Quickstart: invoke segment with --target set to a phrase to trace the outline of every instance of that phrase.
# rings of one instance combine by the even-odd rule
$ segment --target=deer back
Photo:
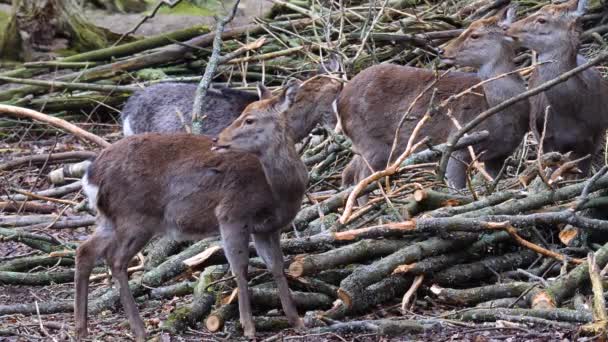
[[[185,132],[185,128],[191,124],[192,108],[197,85],[185,83],[159,83],[137,92],[128,99],[121,113],[123,124],[123,134],[126,136],[148,132],[170,133]],[[255,94],[250,92],[227,88],[209,89],[202,113],[206,116],[203,125],[203,134],[216,135],[238,117],[245,107],[259,98]]]
[[[218,222],[214,211],[222,202],[227,209],[233,208],[237,216],[255,216],[255,211],[270,207],[273,197],[258,159],[252,153],[234,152],[221,153],[210,151],[213,144],[210,138],[185,134],[170,135],[150,133],[131,137],[121,140],[102,152],[88,170],[87,182],[98,188],[97,197],[93,199],[100,213],[114,221],[140,220],[138,226],[147,229],[155,229],[155,234],[170,234],[177,237],[201,237],[217,234]]]
[[[338,110],[345,134],[351,138],[354,148],[367,159],[376,154],[386,155],[392,144],[395,132],[401,119],[412,103],[413,107],[400,132],[399,139],[399,146],[404,147],[414,127],[429,108],[433,90],[436,89],[435,106],[450,96],[478,83],[479,79],[473,74],[457,72],[450,72],[442,77],[430,70],[387,64],[381,64],[366,69],[353,78],[344,88],[338,100]],[[442,143],[454,129],[453,123],[444,115],[438,113],[420,130],[419,139],[427,136],[435,143]],[[487,105],[483,97],[469,94],[464,96],[449,107],[456,118],[462,123],[467,121]],[[414,103],[415,98],[420,95],[419,99]]]

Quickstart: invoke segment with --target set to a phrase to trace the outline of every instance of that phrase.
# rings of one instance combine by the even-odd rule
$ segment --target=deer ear
[[[256,86],[258,95],[260,100],[262,100],[267,99],[272,97],[271,91],[262,84],[263,83],[258,82]]]
[[[517,8],[518,8],[517,4],[512,4],[508,6],[499,11],[497,15],[498,19],[498,26],[504,30],[508,29],[511,24],[515,21],[517,14]]]
[[[340,71],[341,60],[339,56],[335,53],[331,53],[328,58],[326,62],[319,66],[322,71],[318,73],[320,74],[329,73],[336,73]]]
[[[582,17],[585,13],[586,12],[587,0],[578,0],[578,2],[575,0],[574,0],[577,5],[575,10],[570,13],[570,15],[571,15],[578,18],[578,17]]]
[[[301,86],[302,82],[296,79],[290,79],[285,85],[277,103],[277,107],[280,112],[282,112],[289,108],[295,101],[297,93]]]

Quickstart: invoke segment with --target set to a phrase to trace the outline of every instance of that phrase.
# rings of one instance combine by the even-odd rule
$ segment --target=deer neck
[[[557,46],[551,51],[543,52],[538,54],[538,60],[539,64],[537,68],[541,81],[545,82],[550,80],[565,72],[569,71],[577,66],[577,53],[578,49],[575,44],[562,44]]]
[[[524,82],[518,73],[512,73],[517,68],[513,61],[514,57],[514,52],[510,49],[500,54],[496,58],[481,66],[478,71],[478,75],[480,79],[485,80],[494,79],[482,85],[489,105],[494,106],[502,102],[507,99],[519,94],[525,91],[525,87]]]
[[[306,186],[308,173],[305,166],[297,153],[292,139],[288,137],[276,141],[259,156],[268,182],[271,188],[275,198],[286,199],[291,199],[294,197],[301,197]]]
[[[553,115],[561,115],[570,116],[575,115],[580,112],[582,106],[585,104],[579,95],[581,90],[586,88],[583,76],[579,74],[574,76],[563,82],[545,91],[544,95],[551,106]],[[573,45],[563,44],[553,51],[545,53],[540,53],[538,57],[539,64],[535,71],[537,75],[534,82],[530,86],[535,87],[553,79],[577,66],[577,51]]]

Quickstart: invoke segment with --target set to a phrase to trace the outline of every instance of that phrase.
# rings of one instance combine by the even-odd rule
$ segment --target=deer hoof
[[[298,319],[294,324],[294,327],[298,329],[302,329],[305,328],[305,325],[303,320],[299,318]]]
[[[255,339],[255,329],[253,327],[249,327],[244,329],[244,336],[248,338],[249,339]]]
[[[87,338],[88,334],[88,330],[86,326],[84,327],[78,327],[76,333],[76,341],[82,341],[82,340]]]

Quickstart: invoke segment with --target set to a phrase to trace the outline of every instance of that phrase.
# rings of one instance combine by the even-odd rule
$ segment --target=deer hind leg
[[[152,237],[139,229],[137,235],[117,236],[113,243],[112,249],[107,256],[107,261],[112,271],[113,277],[119,288],[120,300],[131,328],[137,341],[145,341],[146,333],[144,322],[143,323],[133,296],[129,287],[129,282],[127,269],[130,261],[145,245]],[[120,231],[132,232],[135,230],[124,229]]]
[[[236,278],[238,289],[238,299],[240,320],[245,336],[251,338],[255,337],[255,328],[252,315],[250,297],[248,289],[247,271],[249,262],[249,252],[248,248],[249,238],[249,232],[246,225],[241,223],[220,223],[220,229],[221,237],[225,253],[233,273]]]
[[[284,257],[280,245],[280,231],[275,231],[277,232],[253,234],[255,248],[259,256],[263,259],[273,276],[277,285],[280,300],[284,311],[291,325],[298,328],[305,327],[297,312],[295,304],[290,292],[283,268],[284,262]]]
[[[89,277],[96,262],[104,253],[111,240],[114,233],[113,228],[109,221],[102,219],[94,234],[86,241],[79,246],[76,252],[75,279],[75,291],[76,289],[74,311],[76,324],[75,325],[78,340],[84,338],[88,335],[87,324],[88,296],[89,284]]]

